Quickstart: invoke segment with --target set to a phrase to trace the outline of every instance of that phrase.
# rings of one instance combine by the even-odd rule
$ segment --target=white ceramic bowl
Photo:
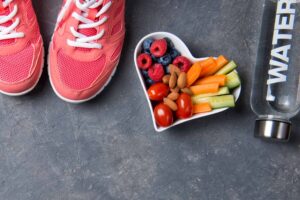
[[[180,120],[176,120],[171,126],[167,127],[160,127],[156,124],[154,116],[153,109],[150,99],[148,98],[147,89],[143,77],[139,68],[138,67],[137,62],[137,58],[140,53],[142,49],[142,45],[143,41],[149,38],[158,39],[167,38],[171,39],[176,49],[184,56],[194,63],[202,60],[207,59],[207,57],[203,58],[195,58],[190,52],[188,48],[182,40],[173,34],[166,32],[156,32],[148,35],[147,35],[140,40],[136,47],[134,54],[134,59],[136,70],[144,91],[152,117],[152,121],[155,129],[157,132],[161,132],[166,130],[177,125],[196,119],[205,117],[219,113],[224,111],[228,109],[229,108],[217,109],[216,109],[210,112],[201,114],[196,114],[191,117],[191,118]],[[241,86],[240,86],[233,91],[233,95],[235,96],[235,100],[237,101],[240,95],[241,91]]]

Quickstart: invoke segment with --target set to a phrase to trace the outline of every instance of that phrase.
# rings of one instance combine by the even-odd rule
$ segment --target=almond
[[[172,89],[176,87],[177,81],[177,77],[176,73],[173,72],[170,77],[169,83],[169,87]]]
[[[181,71],[176,65],[170,64],[169,66],[170,72],[171,74],[175,72],[177,76],[179,76],[181,72]]]
[[[172,92],[179,93],[180,90],[179,87],[175,87],[175,88],[169,90]]]
[[[164,98],[164,104],[168,106],[171,110],[176,111],[177,111],[178,108],[176,103],[170,99],[168,98]]]
[[[181,92],[185,93],[191,96],[193,95],[192,91],[188,88],[185,88],[181,89]]]
[[[164,84],[169,84],[169,81],[171,76],[169,75],[165,75],[162,80]]]
[[[178,78],[177,82],[177,86],[181,89],[185,88],[187,84],[187,76],[185,72],[181,72]]]
[[[178,99],[179,95],[179,93],[173,92],[169,94],[168,97],[170,100],[175,101]]]

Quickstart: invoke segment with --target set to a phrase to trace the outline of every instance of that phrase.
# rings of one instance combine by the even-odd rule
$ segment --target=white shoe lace
[[[60,22],[64,16],[71,3],[75,1],[77,8],[84,12],[79,14],[75,12],[72,13],[72,17],[73,17],[81,23],[78,26],[78,30],[83,29],[97,28],[98,27],[105,23],[108,19],[106,16],[102,18],[99,17],[108,11],[108,10],[111,6],[112,2],[110,1],[104,5],[103,4],[103,0],[85,0],[82,4],[80,0],[67,0],[67,1],[62,10],[58,18],[58,22]],[[67,42],[68,45],[73,47],[90,48],[90,49],[95,48],[100,49],[102,48],[102,44],[95,42],[98,40],[102,38],[105,32],[105,30],[101,30],[98,34],[90,36],[87,36],[77,31],[74,27],[70,27],[70,32],[74,35],[75,39],[76,40],[72,40],[68,39]],[[96,18],[100,18],[96,22],[87,18],[89,9],[94,9],[99,7],[102,6],[98,13],[96,14]]]
[[[2,24],[6,23],[13,20],[13,19],[16,15],[18,11],[18,8],[16,4],[13,8],[13,10],[7,15],[0,15],[0,40],[13,39],[20,38],[24,37],[25,34],[22,32],[16,32],[15,30],[18,25],[19,25],[20,21],[19,17],[18,19],[17,17],[14,22],[9,26],[3,26]],[[0,2],[0,3],[4,9],[8,7],[9,5],[13,0],[6,0],[2,2]]]

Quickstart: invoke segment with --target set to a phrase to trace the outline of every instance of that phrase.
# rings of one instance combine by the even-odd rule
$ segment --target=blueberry
[[[150,55],[151,54],[150,49],[142,49],[141,53],[146,53]]]
[[[153,55],[151,54],[152,59],[154,63],[158,63],[158,58],[157,58]]]
[[[166,74],[170,74],[170,69],[169,64],[168,66],[164,66],[165,75]]]
[[[172,59],[174,59],[179,56],[181,55],[179,51],[174,48],[173,47],[170,51],[170,56],[171,54]]]
[[[141,73],[145,79],[148,79],[149,78],[148,71],[146,70],[141,70]]]
[[[168,48],[170,49],[174,48],[174,45],[172,41],[170,41],[172,40],[168,38],[164,38],[167,42]]]
[[[154,40],[150,38],[148,39],[147,39],[143,42],[142,47],[143,45],[143,50],[149,52],[150,52],[150,48],[152,44],[154,41]]]
[[[151,79],[149,77],[147,80],[146,78],[146,83],[147,87],[149,87],[154,84],[156,83]]]
[[[168,66],[170,63],[171,65],[172,59],[172,58],[170,54],[166,54],[166,55],[158,59],[158,63],[163,64],[161,65]]]

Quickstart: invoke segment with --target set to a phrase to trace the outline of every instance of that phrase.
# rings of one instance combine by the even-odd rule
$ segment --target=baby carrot
[[[202,69],[200,62],[195,62],[197,63],[194,63],[187,73],[187,86],[191,86],[199,77],[201,73]]]
[[[196,114],[200,113],[204,113],[212,111],[212,108],[210,104],[208,103],[202,103],[200,104],[195,104],[193,107],[193,113]]]
[[[218,60],[216,60],[218,68],[220,69],[227,64],[228,64],[229,61],[228,60],[225,56],[221,55],[216,59]]]
[[[212,76],[209,76],[199,80],[193,85],[197,85],[206,84],[213,83],[219,83],[220,86],[225,86],[226,82],[226,75],[216,75]]]
[[[214,65],[216,61],[213,57],[210,57],[202,61],[200,61],[201,65],[201,67],[205,67],[204,68]]]
[[[193,86],[190,87],[190,89],[194,95],[204,94],[209,93],[214,93],[218,92],[219,88],[219,84],[217,83],[211,83],[209,84],[204,84]]]
[[[214,60],[215,62],[208,66],[204,67],[203,66],[203,71],[201,75],[201,77],[209,76],[214,74],[218,71],[229,62],[223,55],[221,55],[215,60]]]
[[[209,57],[209,58],[203,61],[201,61],[202,72],[201,73],[200,77],[204,77],[207,76],[207,75],[210,71],[210,69],[215,67],[217,64],[216,60],[212,57]]]

